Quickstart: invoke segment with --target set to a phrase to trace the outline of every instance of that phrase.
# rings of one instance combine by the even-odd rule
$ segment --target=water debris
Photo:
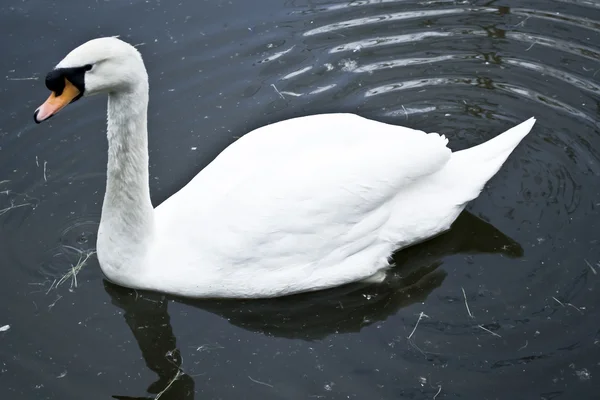
[[[36,76],[32,76],[32,77],[13,78],[6,77],[7,80],[12,81],[22,81],[33,80],[37,80],[40,78]]]
[[[284,91],[279,93],[282,95],[285,94],[285,95],[289,95],[295,97],[299,97],[303,95],[304,94],[287,91]]]
[[[442,387],[440,384],[438,387],[438,389],[437,393],[433,396],[433,400],[435,400],[440,393],[441,393]]]
[[[177,368],[177,372],[174,377],[170,380],[167,386],[160,392],[155,396],[154,400],[158,400],[173,384],[180,377],[185,374],[182,369],[180,365],[181,365],[183,364],[183,358],[181,354],[178,349],[173,349],[175,350],[168,351],[166,354],[167,360]],[[179,352],[179,356],[182,362],[178,366],[176,363],[169,359],[169,357],[173,357],[173,355],[175,351]]]
[[[563,307],[565,307],[565,304],[563,303],[555,297],[553,295],[552,298],[553,299]]]
[[[537,42],[534,41],[525,51],[529,51]]]
[[[594,275],[597,275],[597,272],[593,266],[585,259],[584,260],[585,262],[590,269]]]
[[[46,173],[47,169],[47,161],[44,161],[43,168],[43,177],[45,182],[47,182],[47,177]]]
[[[54,287],[56,283],[57,279],[54,279],[54,280],[51,285],[49,289],[47,290],[46,295],[49,294],[49,293]]]
[[[407,338],[407,339],[411,339],[411,338],[415,332],[422,318],[428,318],[430,317],[422,312],[419,315],[419,317],[415,326],[410,334]]]
[[[591,374],[589,372],[586,368],[584,368],[581,370],[575,371],[575,374],[580,380],[585,381],[590,379],[591,378]]]
[[[249,376],[248,377],[249,379],[254,382],[258,384],[259,384],[272,388],[274,388],[274,386],[267,383],[256,380]]]
[[[158,393],[154,399],[154,400],[158,400],[173,384],[175,381],[179,379],[179,377],[183,375],[183,371],[182,373],[181,369],[178,369],[176,374],[169,383],[162,391]]]
[[[279,96],[283,99],[285,100],[285,98],[281,92],[279,91],[275,85],[276,84],[271,84],[271,85]]]
[[[211,351],[214,350],[223,349],[225,348],[217,343],[215,344],[206,343],[208,344],[204,344],[197,346],[190,346],[191,348],[195,348],[197,352]]]
[[[36,166],[39,167],[39,162],[37,154],[35,157]]]
[[[582,314],[584,314],[584,313],[581,309],[574,305],[570,303],[564,303],[557,299],[556,297],[552,296],[552,299],[556,301],[558,303],[563,307],[564,307],[568,306],[573,308]]]
[[[408,113],[404,105],[402,105],[402,110],[403,108],[406,118],[407,121],[408,119]]]
[[[71,284],[70,288],[78,288],[77,276],[78,274],[91,256],[97,252],[91,251],[84,255],[82,254],[79,259],[76,265],[72,266],[70,270],[58,280],[59,281],[52,285],[49,290],[51,290],[53,285],[56,288],[65,282],[69,279],[71,279]]]
[[[17,205],[16,206],[12,200],[11,202],[11,206],[8,207],[3,209],[0,209],[0,216],[4,214],[13,209],[28,206],[33,204],[29,203],[25,203]]]
[[[50,311],[62,297],[61,295],[57,295],[57,297],[55,301],[51,304],[48,307],[48,311]]]
[[[531,15],[530,15],[525,18],[525,19],[513,26],[513,28],[521,26],[522,27],[524,27],[525,22],[531,18]]]
[[[527,339],[525,345],[519,348],[518,351],[525,349],[528,345],[528,342]]]
[[[478,325],[478,327],[497,337],[500,337],[501,339],[501,335],[498,334],[486,328],[481,325]]]
[[[64,378],[67,374],[67,371],[62,372],[60,375],[59,374],[56,378],[56,379],[60,379]]]
[[[474,317],[470,310],[467,300],[466,294],[464,288],[461,287],[461,288],[463,295],[465,304],[468,314],[470,318],[474,318]]]
[[[582,314],[584,314],[584,313],[581,309],[574,305],[570,303],[566,303],[566,305],[571,307],[573,308]]]
[[[10,325],[5,325],[1,327],[0,328],[0,332],[5,332],[9,330],[10,329]]]

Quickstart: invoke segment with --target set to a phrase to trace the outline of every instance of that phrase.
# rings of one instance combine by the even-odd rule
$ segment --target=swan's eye
[[[84,66],[84,70],[87,71],[89,71],[93,69],[93,65],[92,64],[88,64]]]

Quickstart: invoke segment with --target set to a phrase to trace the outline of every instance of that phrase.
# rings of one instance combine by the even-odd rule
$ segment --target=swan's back
[[[478,166],[460,162],[460,171],[452,162],[453,153],[446,147],[447,139],[443,136],[385,124],[349,114],[329,114],[292,119],[263,127],[246,135],[225,150],[185,187],[158,207],[155,214],[157,232],[163,233],[156,242],[156,255],[178,254],[178,266],[184,276],[198,275],[185,290],[186,283],[174,276],[172,285],[182,291],[200,291],[209,296],[242,297],[267,297],[320,289],[369,278],[388,267],[388,258],[394,250],[427,239],[448,229],[469,200],[477,194],[491,175],[469,182],[468,173],[475,177]],[[167,285],[170,278],[160,274],[161,286]],[[468,161],[468,150],[460,158]],[[458,174],[459,182],[451,175]]]
[[[258,274],[272,280],[261,284],[268,290],[277,286],[276,281],[285,281],[286,290],[302,291],[312,288],[333,286],[333,281],[348,282],[376,273],[386,261],[393,243],[380,237],[383,228],[390,219],[395,199],[404,187],[438,171],[449,161],[451,153],[446,146],[447,140],[437,135],[380,123],[349,114],[331,114],[292,119],[260,128],[243,137],[225,150],[184,188],[156,209],[157,230],[172,233],[163,242],[175,247],[173,232],[185,232],[186,240],[195,244],[191,258],[200,257],[203,265],[212,265],[216,276],[221,276],[221,267],[228,270],[227,278],[233,282],[248,281]],[[353,266],[333,267],[343,265],[354,258]],[[377,257],[378,263],[368,262]]]

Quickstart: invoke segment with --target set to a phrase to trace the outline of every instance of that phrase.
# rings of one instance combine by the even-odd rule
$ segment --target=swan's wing
[[[286,128],[286,123],[272,125],[270,130],[243,139],[225,151],[193,181],[157,209],[157,217],[163,229],[184,235],[184,240],[199,247],[198,254],[210,254],[214,262],[239,266],[260,264],[264,272],[272,272],[291,265],[311,265],[331,257],[346,257],[370,246],[377,238],[378,233],[389,219],[392,199],[407,185],[439,170],[448,162],[451,152],[446,146],[447,139],[436,134],[427,134],[363,119],[329,120],[334,126],[323,123],[316,129],[302,131],[302,123],[291,124]]]

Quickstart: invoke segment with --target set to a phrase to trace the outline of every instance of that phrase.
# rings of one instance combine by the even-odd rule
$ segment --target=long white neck
[[[98,237],[98,255],[102,268],[109,278],[116,278],[131,274],[145,254],[152,238],[154,225],[154,217],[149,188],[147,119],[148,91],[147,79],[128,92],[110,93],[108,101],[108,159],[107,182]]]

